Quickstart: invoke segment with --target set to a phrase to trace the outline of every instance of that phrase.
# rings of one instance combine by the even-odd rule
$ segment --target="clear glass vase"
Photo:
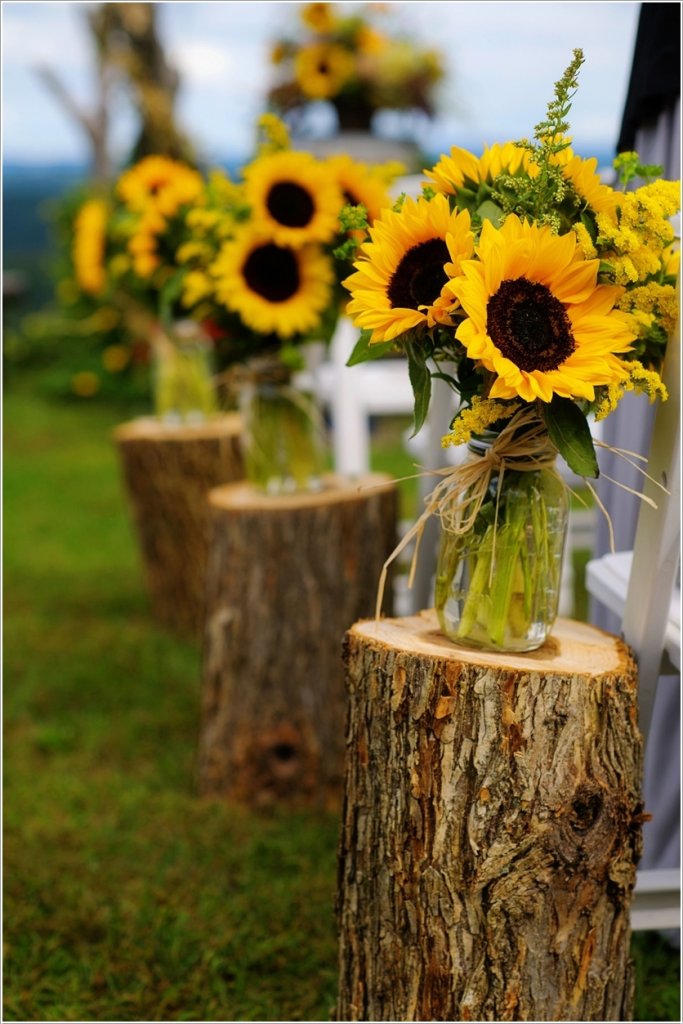
[[[322,413],[314,396],[296,387],[288,375],[282,372],[258,371],[240,390],[239,406],[242,417],[242,449],[247,479],[260,490],[273,495],[320,490],[323,486],[323,477],[327,462],[327,440]]]
[[[153,339],[153,385],[155,413],[162,422],[171,425],[203,422],[217,411],[217,402],[213,378],[213,347],[210,339],[195,321],[185,320],[173,324],[166,332],[158,326]]]
[[[487,493],[472,526],[466,532],[458,533],[448,527],[448,519],[443,517],[435,583],[435,606],[441,630],[458,645],[493,651],[523,652],[537,649],[545,642],[557,614],[568,513],[567,488],[553,467],[523,471],[506,469],[500,487],[498,473],[492,474]],[[483,448],[471,443],[471,458],[481,458]]]

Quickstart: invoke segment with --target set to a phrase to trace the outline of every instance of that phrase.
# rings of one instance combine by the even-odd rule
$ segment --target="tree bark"
[[[344,640],[349,709],[344,814],[339,864],[340,985],[337,1020],[458,1021],[630,1021],[634,984],[630,959],[629,906],[641,840],[641,739],[637,726],[637,672],[628,648],[618,639],[586,625],[559,619],[545,647],[527,655],[496,655],[456,648],[440,632],[433,611],[413,617],[355,624]]]
[[[343,634],[358,617],[373,614],[380,569],[396,543],[397,485],[384,474],[370,474],[353,481],[329,475],[322,491],[269,498],[244,483],[218,489],[211,493],[212,529],[207,582],[207,626],[204,649],[203,700],[198,773],[201,793],[220,793],[257,807],[283,799],[320,805],[340,801],[343,774],[345,699],[342,647]],[[386,608],[391,608],[391,586],[386,586]]]
[[[198,638],[202,636],[205,595],[205,579],[209,532],[208,492],[218,485],[242,479],[243,467],[239,444],[241,417],[231,412],[200,424],[169,427],[150,417],[136,420],[116,428],[114,437],[119,453],[123,475],[133,513],[153,615],[161,624],[184,636]]]

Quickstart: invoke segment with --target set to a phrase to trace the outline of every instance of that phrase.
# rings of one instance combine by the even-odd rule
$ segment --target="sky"
[[[576,151],[587,157],[593,153],[613,155],[628,84],[640,3],[625,2],[512,2],[420,2],[386,3],[391,12],[385,23],[425,45],[439,49],[449,72],[437,95],[439,112],[420,141],[427,152],[444,152],[453,144],[479,151],[484,144],[533,134],[533,126],[543,117],[554,85],[571,59],[573,47],[582,47],[586,59],[570,117]],[[255,119],[263,111],[270,78],[268,55],[275,38],[296,24],[300,2],[241,2],[158,3],[160,31],[170,58],[183,76],[178,106],[179,119],[205,160],[244,156],[251,151]],[[74,97],[87,108],[93,83],[93,56],[84,13],[93,3],[7,1],[2,4],[3,152],[4,161],[42,163],[86,161],[88,154],[86,139],[37,76],[35,67],[46,63],[58,73]],[[118,97],[111,143],[115,157],[124,154],[133,137],[134,120],[124,94]]]

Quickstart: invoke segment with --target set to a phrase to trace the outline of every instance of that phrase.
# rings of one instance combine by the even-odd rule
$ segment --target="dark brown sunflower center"
[[[359,204],[360,200],[351,192],[347,190],[343,190],[343,196],[345,204],[354,206]]]
[[[545,372],[556,369],[575,351],[576,344],[571,329],[571,323],[562,304],[545,285],[534,283],[524,278],[503,281],[497,292],[489,300],[487,306],[487,332],[498,349],[520,369],[527,372],[538,370]]]
[[[437,238],[415,245],[404,254],[393,274],[387,289],[387,294],[392,308],[417,308],[422,305],[432,305],[439,296],[442,288],[448,279],[443,265],[451,260],[445,240]]]
[[[296,182],[282,181],[273,185],[269,191],[266,204],[269,212],[276,222],[286,227],[299,228],[306,227],[312,219],[315,209],[313,201],[308,191]]]
[[[296,257],[292,250],[279,247],[273,244],[266,244],[255,249],[250,253],[243,267],[243,276],[250,289],[268,301],[274,303],[284,302],[297,293],[300,281],[299,269]]]

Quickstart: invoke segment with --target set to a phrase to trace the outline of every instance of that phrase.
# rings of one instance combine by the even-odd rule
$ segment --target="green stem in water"
[[[503,524],[496,537],[495,556],[495,570],[491,587],[491,599],[488,623],[488,632],[491,642],[497,645],[503,645],[507,626],[516,568],[520,554],[520,540],[522,536],[526,511],[523,507],[520,511],[512,510],[512,519]]]
[[[484,601],[488,585],[493,545],[493,526],[489,526],[478,547],[477,554],[469,556],[476,561],[472,572],[459,626],[457,632],[459,638],[466,639],[470,634],[482,610],[481,605]]]

